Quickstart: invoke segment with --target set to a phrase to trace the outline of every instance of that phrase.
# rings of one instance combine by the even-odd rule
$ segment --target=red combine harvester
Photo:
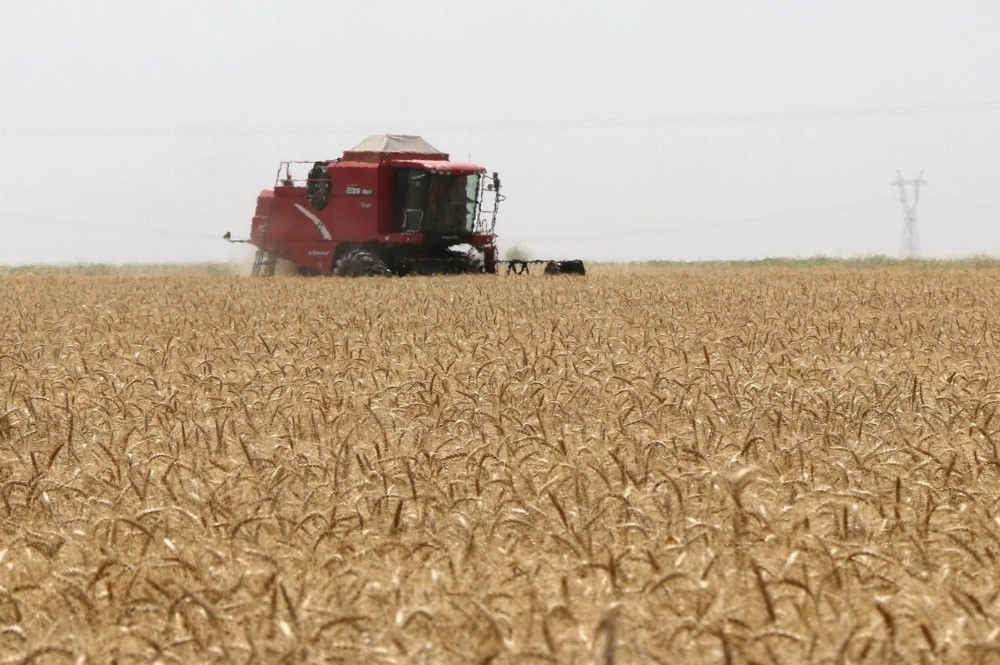
[[[280,163],[274,189],[263,190],[258,197],[249,240],[234,241],[228,233],[224,237],[232,242],[248,242],[257,247],[253,275],[272,275],[278,258],[292,262],[301,274],[333,274],[347,276],[496,272],[501,264],[506,264],[508,272],[526,272],[529,263],[546,263],[545,273],[585,273],[581,261],[499,261],[494,230],[501,195],[499,177],[476,164],[453,161],[418,136],[375,135],[331,161]],[[292,175],[298,169],[308,172],[300,179]]]

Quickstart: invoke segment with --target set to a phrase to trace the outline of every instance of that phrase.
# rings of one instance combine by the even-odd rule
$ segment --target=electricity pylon
[[[905,180],[900,172],[897,172],[897,180],[892,184],[898,187],[900,192],[900,201],[904,210],[904,223],[902,245],[902,254],[904,258],[915,258],[919,252],[919,238],[917,228],[917,205],[919,201],[920,189],[921,184],[928,184],[923,178],[923,170],[916,179]],[[913,188],[912,202],[908,193],[909,188]]]

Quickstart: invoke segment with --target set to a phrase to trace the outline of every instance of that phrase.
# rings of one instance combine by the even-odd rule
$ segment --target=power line
[[[957,208],[971,209],[974,210],[1000,211],[1000,206],[989,204],[953,197],[942,197],[935,195],[925,196],[923,200],[933,205],[939,205]]]
[[[1000,110],[999,102],[975,102],[971,103],[825,109],[804,111],[683,114],[627,118],[533,119],[481,121],[462,123],[440,123],[416,124],[421,131],[447,132],[462,131],[543,131],[604,128],[609,129],[649,128],[667,126],[763,124],[797,122],[813,122],[866,119],[882,117],[991,111]],[[414,125],[411,120],[356,125],[234,126],[200,126],[194,125],[151,127],[24,127],[0,128],[0,138],[99,138],[120,137],[167,138],[293,136],[319,136],[334,133],[358,133],[369,132],[379,125]]]
[[[568,243],[583,242],[633,236],[656,236],[703,231],[709,229],[736,226],[750,226],[771,223],[791,219],[804,219],[824,217],[889,203],[892,199],[880,198],[826,206],[741,218],[706,220],[697,221],[679,225],[648,227],[633,229],[623,229],[593,234],[519,238],[515,238],[514,242],[559,242]]]
[[[16,224],[41,228],[56,227],[83,230],[111,232],[115,233],[177,238],[208,239],[218,239],[222,237],[218,234],[197,233],[158,228],[126,227],[103,223],[83,220],[73,220],[54,218],[35,214],[4,210],[0,210],[0,219],[6,224]]]

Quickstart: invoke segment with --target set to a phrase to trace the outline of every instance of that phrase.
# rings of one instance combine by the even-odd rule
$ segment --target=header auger
[[[259,192],[249,240],[233,240],[228,232],[224,239],[257,246],[253,275],[272,275],[278,258],[291,262],[300,273],[351,276],[498,273],[499,267],[506,264],[508,274],[526,273],[531,263],[545,263],[545,274],[586,274],[582,261],[538,261],[500,260],[497,255],[495,227],[499,205],[504,199],[498,174],[473,163],[454,161],[418,136],[374,135],[334,160],[310,162],[281,162],[273,188]]]

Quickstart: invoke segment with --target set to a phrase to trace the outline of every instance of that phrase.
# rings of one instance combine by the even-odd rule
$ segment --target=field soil
[[[144,276],[10,273],[0,283],[0,663],[582,663],[986,663],[1000,658],[1000,417],[1000,270],[921,267],[598,268],[585,278],[464,276],[397,279],[245,278],[211,274]]]

